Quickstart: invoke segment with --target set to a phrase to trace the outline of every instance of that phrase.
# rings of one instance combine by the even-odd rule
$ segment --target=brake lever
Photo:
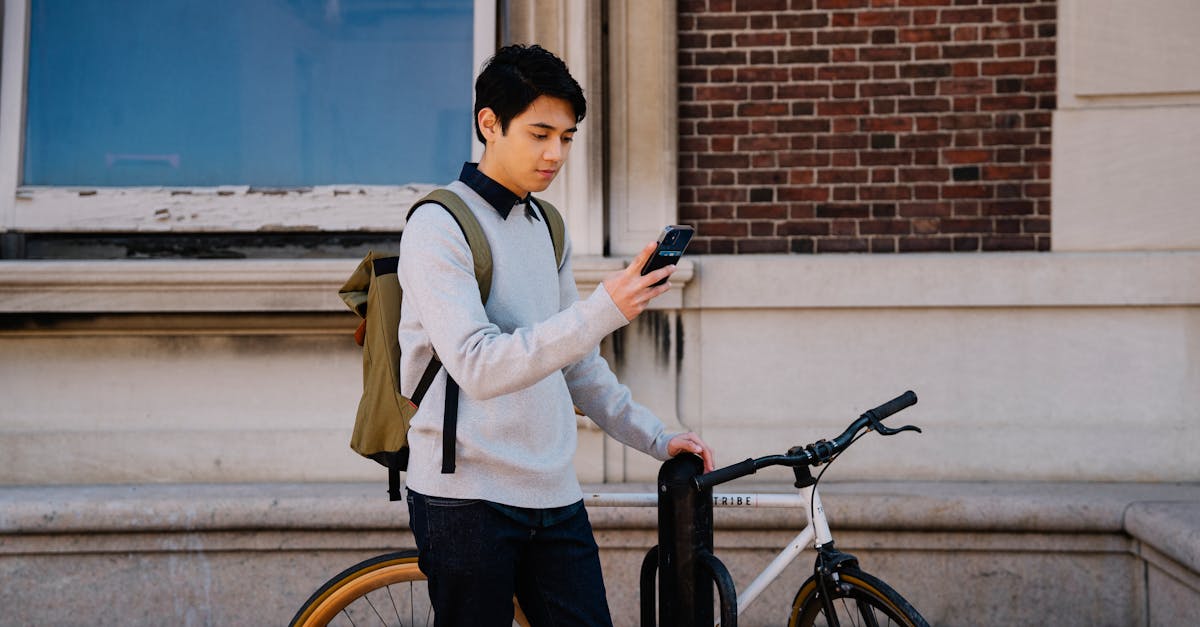
[[[868,420],[869,428],[876,431],[881,435],[886,436],[891,436],[906,431],[914,431],[918,433],[922,433],[921,429],[913,425],[907,425],[897,428],[892,428],[884,426],[880,420],[878,419],[873,411],[868,411],[862,415]]]

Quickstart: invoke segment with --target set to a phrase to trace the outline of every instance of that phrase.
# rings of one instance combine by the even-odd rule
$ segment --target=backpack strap
[[[440,188],[432,191],[415,203],[405,219],[410,219],[415,210],[424,204],[433,203],[443,206],[455,220],[463,233],[472,253],[475,276],[478,283],[482,303],[486,304],[489,296],[492,282],[493,265],[490,247],[482,228],[474,214],[464,201],[456,194],[449,190]]]
[[[430,192],[415,204],[406,216],[410,218],[417,208],[424,204],[435,203],[445,208],[455,220],[463,234],[472,253],[474,270],[482,301],[485,305],[489,297],[492,280],[493,265],[490,247],[482,228],[474,214],[461,197],[447,189],[440,188]],[[443,459],[441,473],[452,474],[455,470],[455,454],[459,392],[459,387],[447,371],[445,401],[443,416]],[[414,395],[414,402],[419,404],[442,364],[435,355],[426,369]]]
[[[544,219],[551,236],[556,262],[556,268],[561,268],[564,261],[565,249],[565,223],[561,214],[551,203],[539,198],[531,197]]]

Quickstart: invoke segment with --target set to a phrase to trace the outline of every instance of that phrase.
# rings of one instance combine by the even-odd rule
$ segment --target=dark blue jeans
[[[422,495],[409,489],[407,498],[411,527],[418,545],[420,568],[428,578],[430,599],[435,613],[435,625],[445,627],[511,626],[514,613],[512,600],[515,595],[533,627],[611,626],[596,542],[584,507],[563,511],[565,518],[546,515],[545,510],[500,509],[482,500],[446,499]]]

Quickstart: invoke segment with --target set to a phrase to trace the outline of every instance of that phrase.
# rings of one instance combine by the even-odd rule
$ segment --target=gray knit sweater
[[[477,498],[520,507],[548,508],[571,504],[582,497],[573,464],[576,442],[575,405],[618,441],[665,461],[670,437],[659,418],[632,400],[628,388],[619,383],[597,349],[602,338],[628,323],[601,284],[589,297],[580,301],[571,268],[569,237],[562,267],[557,269],[550,235],[539,215],[518,204],[505,218],[467,185],[458,180],[446,187],[460,196],[475,213],[490,243],[494,266],[492,287],[486,308],[481,304],[471,252],[456,222],[446,209],[435,206],[421,206],[406,224],[400,248],[399,279],[404,291],[400,329],[402,392],[411,395],[431,357],[431,346],[444,364],[414,418],[409,435],[411,453],[406,484],[421,494],[456,498]],[[441,475],[442,429],[446,370],[461,387],[457,432],[456,472]]]

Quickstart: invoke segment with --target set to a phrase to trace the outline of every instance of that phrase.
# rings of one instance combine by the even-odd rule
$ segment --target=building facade
[[[547,195],[566,215],[580,290],[589,290],[671,222],[695,224],[699,234],[671,293],[603,346],[622,380],[670,425],[697,430],[728,464],[834,435],[860,412],[911,388],[922,401],[896,419],[923,426],[923,435],[864,439],[829,475],[843,489],[850,538],[889,580],[926,564],[934,546],[940,571],[995,607],[951,597],[934,573],[905,593],[937,624],[1008,624],[1057,615],[1053,598],[1017,610],[988,588],[988,564],[1013,575],[1011,591],[1065,586],[1062,622],[1144,624],[1197,608],[1199,554],[1143,539],[1193,533],[1200,468],[1200,233],[1200,51],[1200,11],[1190,0],[998,0],[680,0],[676,2],[474,1],[433,15],[439,34],[455,19],[459,81],[446,88],[469,102],[469,75],[498,43],[534,40],[565,57],[590,99],[569,165]],[[300,183],[244,168],[213,184],[136,178],[186,175],[192,153],[131,145],[96,151],[97,179],[54,164],[70,125],[31,106],[57,94],[50,62],[73,47],[42,28],[58,8],[52,1],[5,0],[0,100],[0,460],[0,565],[17,622],[70,622],[72,606],[39,601],[69,590],[74,563],[130,589],[171,590],[163,602],[144,596],[146,625],[170,616],[199,624],[275,623],[320,581],[361,556],[406,543],[404,513],[384,502],[383,472],[346,446],[361,382],[353,319],[335,292],[366,249],[396,244],[404,207],[438,179],[356,179],[318,161],[295,160]],[[255,107],[287,104],[253,91],[255,76],[238,76],[243,163],[301,152],[339,151],[337,102],[281,113],[315,129],[304,145],[255,139]],[[655,462],[625,450],[581,418],[577,471],[586,483],[623,485],[654,480]],[[630,568],[653,540],[650,528],[597,516],[613,598],[637,599]],[[337,75],[299,34],[286,73],[271,55],[244,48],[232,60],[295,86]],[[331,42],[374,30],[362,4],[330,2],[288,15],[304,38],[333,19]],[[747,563],[784,531],[780,522],[743,522],[724,545]],[[1133,532],[1125,512],[1163,499],[1185,503],[1163,526]],[[263,2],[258,13],[223,18],[233,33],[276,21],[285,4]],[[450,112],[435,125],[458,145],[445,164],[479,151]],[[269,580],[258,604],[234,593],[250,577]],[[403,23],[415,3],[397,3],[379,20]],[[876,520],[855,518],[863,502],[879,504]],[[1011,526],[1002,531],[979,518],[988,509]],[[765,487],[788,481],[784,472],[754,477]],[[137,623],[132,615],[106,614],[100,622]],[[1124,590],[1100,604],[1100,584]],[[397,64],[413,63],[421,54],[399,49]],[[71,93],[70,105],[87,110],[88,95]]]

